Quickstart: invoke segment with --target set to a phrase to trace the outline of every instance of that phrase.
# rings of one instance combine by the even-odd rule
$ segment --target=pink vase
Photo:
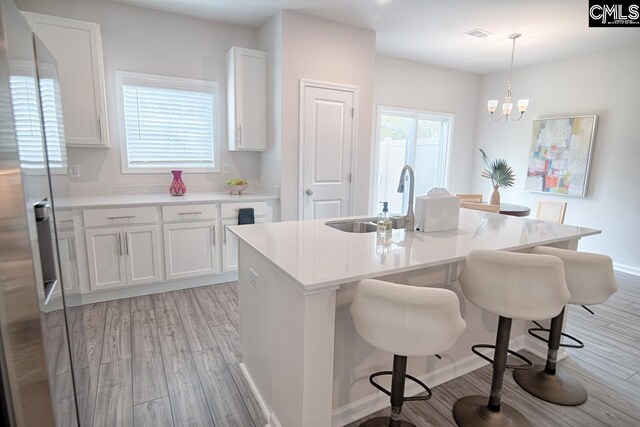
[[[186,193],[186,186],[184,182],[181,177],[182,173],[182,170],[172,170],[171,172],[173,175],[173,180],[170,186],[169,191],[171,195],[176,196],[181,196]]]

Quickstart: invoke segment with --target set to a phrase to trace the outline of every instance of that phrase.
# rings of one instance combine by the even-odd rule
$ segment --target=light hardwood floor
[[[241,351],[238,333],[237,291],[235,282],[89,305],[69,312],[75,373],[82,426],[263,426],[266,422],[239,370]],[[532,421],[534,426],[640,426],[640,280],[631,276],[618,275],[620,290],[605,304],[593,307],[595,316],[577,307],[571,307],[566,330],[585,341],[586,349],[569,351],[569,356],[560,363],[560,368],[578,376],[589,392],[589,401],[580,407],[560,407],[535,399],[519,388],[509,373],[505,376],[504,401],[516,407]],[[429,402],[407,402],[403,411],[404,417],[419,426],[455,426],[450,410],[457,399],[470,394],[488,395],[492,370],[487,366],[479,370],[434,388],[434,396]],[[65,344],[60,313],[48,316],[47,326],[52,332],[48,345],[55,350]],[[70,368],[61,356],[57,361],[56,377],[61,387],[69,387]],[[73,396],[61,392],[60,409],[65,419],[72,420],[69,401]],[[387,409],[371,416],[389,413]],[[538,364],[543,361],[530,355]],[[61,425],[74,425],[71,420]]]

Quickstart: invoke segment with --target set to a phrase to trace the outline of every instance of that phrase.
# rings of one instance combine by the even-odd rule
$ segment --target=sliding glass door
[[[408,194],[397,193],[397,189],[400,173],[404,165],[408,164],[413,167],[416,179],[415,188],[415,196],[422,195],[434,187],[445,187],[447,183],[447,163],[453,123],[453,115],[387,107],[379,107],[377,119],[375,173],[373,184],[373,212],[380,211],[379,202],[388,201],[390,213],[400,213],[406,210]]]

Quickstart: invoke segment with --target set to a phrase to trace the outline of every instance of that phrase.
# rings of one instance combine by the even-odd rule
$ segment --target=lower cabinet
[[[237,219],[224,219],[222,222],[222,265],[222,269],[224,272],[237,270],[238,266],[238,246],[237,237],[227,230],[227,226],[234,226],[238,224]],[[265,218],[261,217],[255,217],[255,223],[260,224],[265,222]]]
[[[148,226],[135,226],[120,228],[90,229],[85,231],[86,237],[88,265],[90,277],[91,289],[96,290],[161,281],[158,229],[154,224]]]
[[[167,280],[214,273],[219,272],[216,227],[217,221],[206,221],[203,222],[164,224],[164,243],[166,276]]]

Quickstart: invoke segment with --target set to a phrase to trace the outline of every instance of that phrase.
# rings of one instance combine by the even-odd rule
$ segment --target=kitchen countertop
[[[377,233],[352,233],[340,231],[325,225],[328,220],[294,221],[229,227],[230,231],[256,250],[287,275],[297,282],[305,292],[334,288],[343,283],[446,264],[463,260],[470,251],[476,249],[513,250],[575,239],[600,233],[600,230],[465,209],[460,209],[459,229],[449,231],[426,233],[419,232],[407,233],[403,230],[394,230],[387,244],[377,238]],[[344,220],[367,217],[340,218]]]
[[[57,207],[87,208],[117,206],[171,205],[195,203],[244,202],[273,200],[279,197],[268,193],[260,192],[245,192],[241,195],[231,195],[227,192],[202,192],[200,193],[188,193],[182,196],[172,196],[168,193],[158,194],[103,195],[101,196],[91,196],[73,197],[69,200],[62,200],[56,199]]]

